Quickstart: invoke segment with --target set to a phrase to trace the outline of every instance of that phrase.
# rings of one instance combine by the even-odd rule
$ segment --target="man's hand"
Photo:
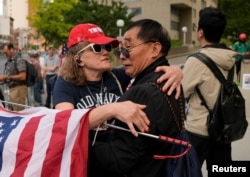
[[[144,109],[146,108],[146,105],[142,105],[134,103],[130,101],[122,101],[124,102],[109,103],[111,104],[102,105],[91,110],[89,114],[89,128],[91,129],[95,128],[99,125],[108,120],[115,118],[127,124],[131,132],[134,136],[138,136],[138,134],[134,126],[134,125],[142,132],[148,132],[149,128],[150,122],[143,110]]]
[[[6,75],[0,75],[0,82],[6,82],[8,78],[8,76]]]

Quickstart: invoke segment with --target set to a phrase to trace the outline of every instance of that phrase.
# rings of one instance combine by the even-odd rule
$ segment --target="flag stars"
[[[3,137],[1,135],[0,140],[0,144],[2,141]]]
[[[0,136],[4,130],[2,129],[0,129]]]
[[[18,125],[17,124],[17,120],[15,120],[9,125],[14,126]]]
[[[0,128],[2,128],[4,124],[1,120],[0,124]]]

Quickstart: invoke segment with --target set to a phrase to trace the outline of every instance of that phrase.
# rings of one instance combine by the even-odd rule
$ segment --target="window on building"
[[[205,8],[206,6],[206,1],[205,0],[201,0],[201,8]]]
[[[171,7],[171,15],[178,16],[179,16],[179,9],[174,7]]]
[[[128,14],[134,14],[136,16],[141,15],[141,8],[129,8],[127,11]]]
[[[192,9],[192,13],[193,17],[196,17],[196,9]]]
[[[173,21],[171,19],[171,30],[173,30],[178,31],[179,29],[179,22]]]
[[[193,31],[197,31],[198,28],[196,24],[194,23],[192,23],[192,27]]]

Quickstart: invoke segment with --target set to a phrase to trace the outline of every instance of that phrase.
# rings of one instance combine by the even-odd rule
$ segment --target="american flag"
[[[67,52],[67,45],[65,41],[62,46],[62,50],[60,56],[61,62],[60,63],[60,67],[62,65],[63,61],[64,58]]]
[[[83,109],[61,111],[40,107],[30,108],[19,112],[9,111],[0,106],[0,177],[80,177],[86,177],[87,175],[88,138],[88,110],[81,110]]]

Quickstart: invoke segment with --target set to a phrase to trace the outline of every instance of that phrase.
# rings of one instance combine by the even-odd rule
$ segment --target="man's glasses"
[[[119,58],[120,54],[122,53],[125,58],[130,58],[130,50],[143,44],[151,42],[156,42],[154,41],[147,41],[143,42],[137,45],[127,48],[120,47],[120,48],[114,51],[115,55]]]
[[[111,52],[112,48],[112,45],[111,44],[107,44],[101,45],[92,43],[88,45],[84,47],[84,48],[77,52],[77,55],[90,47],[91,47],[92,51],[97,54],[102,52],[102,48],[105,48],[106,51]]]

